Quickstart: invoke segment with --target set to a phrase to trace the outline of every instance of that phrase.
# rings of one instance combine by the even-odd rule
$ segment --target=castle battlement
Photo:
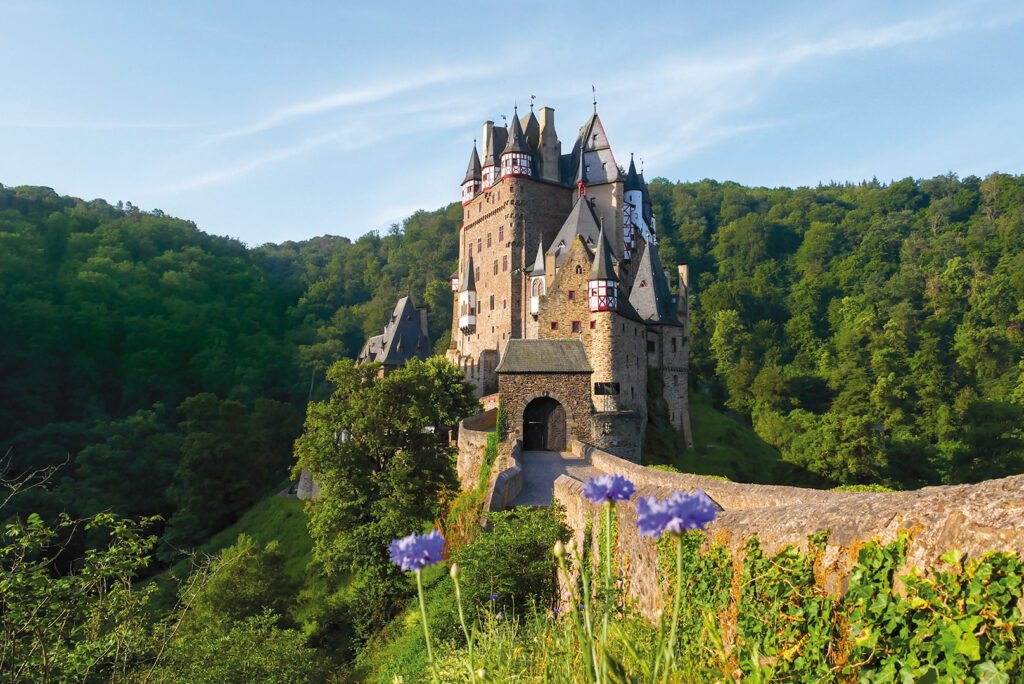
[[[658,375],[671,424],[692,444],[688,411],[689,285],[686,264],[677,265],[678,285],[673,295],[669,273],[660,261],[653,208],[646,181],[630,157],[628,171],[618,166],[596,106],[564,155],[555,127],[554,109],[542,106],[537,117],[532,108],[528,115],[514,114],[507,128],[484,122],[481,155],[475,143],[462,184],[464,219],[460,232],[458,270],[452,276],[454,307],[449,357],[477,387],[479,397],[497,393],[509,412],[513,438],[523,439],[525,449],[564,449],[572,436],[634,460],[639,460],[648,411],[648,380]],[[574,365],[565,363],[566,354],[578,360]]]

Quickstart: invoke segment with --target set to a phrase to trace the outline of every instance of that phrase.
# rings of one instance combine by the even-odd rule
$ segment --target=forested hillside
[[[994,174],[985,179],[944,176],[922,181],[907,179],[884,186],[876,182],[796,189],[747,188],[730,183],[673,184],[660,180],[650,184],[665,262],[689,261],[694,272],[693,378],[717,401],[749,418],[760,436],[780,449],[784,458],[839,484],[887,481],[904,488],[928,483],[973,481],[1024,470],[1024,177]]]
[[[261,494],[284,479],[307,398],[324,396],[323,371],[335,359],[356,354],[366,335],[380,331],[397,297],[408,293],[429,306],[431,331],[437,350],[445,348],[452,305],[447,280],[455,264],[461,208],[457,203],[433,212],[419,212],[385,234],[369,233],[355,241],[333,236],[250,248],[235,240],[207,235],[191,223],[140,209],[59,196],[47,187],[0,188],[0,452],[9,456],[8,476],[65,462],[50,487],[20,497],[20,510],[89,512],[109,508],[126,515],[163,515],[176,545],[193,543],[230,523]],[[898,486],[975,480],[1024,469],[1024,178],[997,174],[984,179],[947,177],[796,189],[747,188],[731,183],[650,183],[665,264],[688,260],[693,273],[693,389],[747,420],[784,458],[835,483],[886,482]]]
[[[18,512],[39,512],[49,519],[62,510],[78,516],[106,509],[127,516],[161,515],[167,523],[165,553],[169,557],[228,525],[271,488],[283,482],[293,462],[291,451],[310,392],[322,392],[323,371],[332,360],[357,353],[365,335],[382,328],[398,295],[408,293],[433,305],[432,334],[446,332],[451,309],[446,270],[454,259],[459,214],[457,205],[444,211],[417,214],[385,236],[370,233],[355,242],[337,236],[251,249],[236,240],[208,235],[189,222],[136,208],[59,196],[47,187],[0,188],[0,456],[6,456],[3,476],[13,480],[35,470],[60,466],[46,487],[27,491],[15,500]]]

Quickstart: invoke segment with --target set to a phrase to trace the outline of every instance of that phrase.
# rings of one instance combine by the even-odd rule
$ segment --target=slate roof
[[[538,250],[536,258],[530,273],[531,276],[539,276],[545,274],[544,257],[543,246],[542,241],[538,243]]]
[[[524,153],[528,153],[529,151],[523,132],[517,112],[512,118],[512,125],[508,137],[506,146],[504,147],[503,154],[513,152]]]
[[[551,340],[529,339],[510,339],[506,346],[496,372],[510,374],[562,374],[589,373],[593,371],[588,361],[583,343],[577,339],[559,339]]]
[[[430,348],[426,325],[425,310],[417,309],[409,296],[398,299],[391,317],[382,334],[368,338],[357,359],[360,364],[378,360],[387,366],[401,366],[413,357],[425,359],[429,353]]]
[[[639,257],[637,268],[628,300],[641,319],[648,323],[654,323],[662,325],[680,325],[673,303],[670,288],[660,258],[657,245],[641,240],[638,246]]]
[[[460,280],[459,287],[459,293],[475,290],[475,279],[472,255],[469,255],[467,261],[467,268],[466,272]]]
[[[462,184],[474,180],[481,180],[482,174],[481,164],[475,142],[473,148],[465,177]]]
[[[590,280],[618,281],[619,280],[615,272],[612,257],[612,250],[608,243],[602,227],[599,235],[596,252],[590,274]]]
[[[576,235],[580,235],[591,250],[595,249],[600,235],[599,223],[589,202],[585,198],[581,198],[575,204],[547,251],[556,255],[556,266],[560,267],[565,259]]]
[[[633,156],[631,155],[629,168],[627,174],[624,185],[624,191],[627,192],[638,190],[642,190],[642,184],[634,163]]]

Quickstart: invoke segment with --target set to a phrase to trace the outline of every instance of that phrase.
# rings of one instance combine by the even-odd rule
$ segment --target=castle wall
[[[647,327],[647,359],[650,367],[661,372],[663,383],[663,395],[668,408],[670,422],[676,430],[682,430],[688,411],[688,369],[687,364],[688,350],[683,328],[679,326],[652,325]]]
[[[522,441],[524,436],[523,429],[523,413],[527,405],[536,398],[549,396],[561,404],[566,413],[567,433],[569,440],[588,440],[591,429],[590,417],[591,409],[589,384],[590,380],[590,373],[572,373],[554,374],[540,373],[510,374],[502,373],[499,377],[499,389],[502,399],[503,408],[508,411],[509,425],[508,439]]]
[[[457,475],[462,489],[467,490],[474,489],[477,485],[487,440],[487,435],[496,428],[497,410],[493,409],[467,418],[459,423],[458,438]]]
[[[482,192],[464,208],[464,220],[460,235],[460,275],[471,254],[474,260],[478,309],[475,332],[465,336],[458,330],[457,321],[453,321],[453,352],[448,356],[456,365],[473,374],[470,378],[479,388],[479,393],[485,394],[495,391],[498,382],[494,372],[507,339],[523,337],[528,311],[528,280],[523,270],[537,250],[540,239],[550,242],[570,209],[570,190],[560,186],[527,179],[510,177],[499,181],[492,187]],[[493,358],[480,358],[485,351],[493,352]]]
[[[575,239],[563,264],[547,289],[547,294],[542,298],[537,323],[537,338],[542,339],[557,339],[574,338],[581,339],[589,359],[591,355],[591,340],[590,315],[588,297],[588,285],[591,266],[591,257],[582,239]],[[573,322],[579,324],[580,332],[573,332]]]

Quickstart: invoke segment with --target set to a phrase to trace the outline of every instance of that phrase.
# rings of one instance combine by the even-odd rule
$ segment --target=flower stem
[[[436,666],[433,658],[427,618],[423,593],[422,583],[421,570],[415,570],[420,608],[423,624],[423,628],[427,651],[428,661],[430,664],[434,680],[437,681],[437,677]]]
[[[607,664],[608,660],[607,647],[608,613],[611,608],[612,551],[612,502],[605,503],[605,555],[604,559],[605,571],[604,611],[601,639],[601,679],[607,680]]]
[[[667,681],[670,673],[669,663],[675,663],[675,645],[681,607],[682,572],[683,558],[683,539],[681,533],[676,535],[676,590],[674,600],[674,606],[672,616],[672,622],[666,657],[668,661],[665,672],[663,681]]]
[[[475,684],[476,680],[475,675],[475,669],[473,657],[473,642],[465,621],[461,597],[460,584],[457,576],[453,576],[459,619],[467,642],[468,654],[470,677],[470,681]]]

